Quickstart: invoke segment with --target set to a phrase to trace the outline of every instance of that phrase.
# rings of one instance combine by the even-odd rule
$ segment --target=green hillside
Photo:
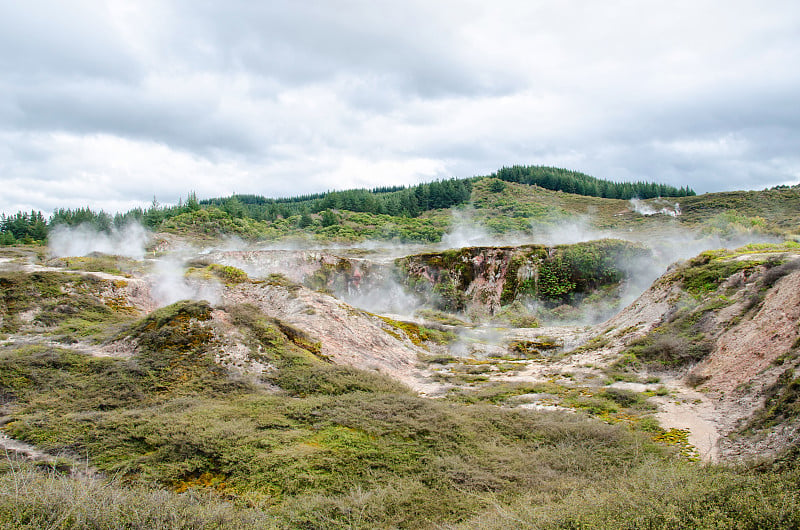
[[[58,209],[48,221],[39,212],[21,213],[0,216],[0,244],[41,242],[56,226],[88,224],[104,232],[132,222],[139,222],[151,230],[204,239],[233,235],[246,239],[271,241],[293,239],[322,243],[337,242],[351,243],[370,239],[397,242],[437,242],[457,224],[467,223],[486,230],[490,234],[535,233],[568,220],[577,221],[590,228],[657,231],[666,227],[682,226],[725,236],[754,232],[792,238],[800,234],[800,188],[782,187],[760,191],[710,193],[696,196],[689,187],[677,188],[651,183],[613,183],[576,172],[555,168],[514,166],[500,170],[492,176],[444,180],[412,186],[340,191],[278,199],[252,195],[237,195],[199,201],[192,192],[178,206],[160,206],[155,201],[149,209],[138,208],[115,216],[85,208],[75,210]],[[638,214],[627,197],[642,197],[641,205],[650,209],[651,215]],[[665,208],[673,211],[677,204],[681,215],[673,217],[658,212]],[[657,198],[663,191],[673,196],[669,198]],[[458,222],[453,220],[453,212],[458,212]]]

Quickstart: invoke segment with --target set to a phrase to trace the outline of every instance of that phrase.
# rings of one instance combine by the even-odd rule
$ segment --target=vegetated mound
[[[606,290],[607,299],[613,299],[616,293],[608,292],[609,288],[618,287],[626,277],[631,263],[649,256],[651,252],[642,245],[620,240],[607,239],[571,245],[546,246],[542,245],[528,245],[517,247],[470,247],[442,252],[421,254],[396,260],[407,285],[440,309],[457,312],[462,311],[476,316],[497,314],[505,306],[521,301],[537,302],[552,307],[571,303],[576,305],[589,296]]]
[[[142,281],[118,277],[108,279],[95,273],[83,274],[52,271],[39,271],[30,273],[22,271],[0,271],[0,332],[32,337],[44,335],[56,340],[67,343],[83,340],[102,340],[115,326],[141,313],[138,304],[144,298],[148,298],[147,288]]]
[[[622,352],[612,369],[636,372],[675,374],[686,384],[699,390],[713,405],[719,432],[724,437],[719,448],[722,457],[774,455],[795,442],[800,422],[796,402],[797,396],[795,371],[800,363],[800,247],[793,242],[782,245],[751,245],[732,251],[723,250],[706,252],[668,272],[635,303],[609,322],[605,341],[596,343],[599,350]],[[650,326],[642,327],[646,320],[637,318],[649,311]],[[621,326],[638,326],[623,333],[616,331]]]

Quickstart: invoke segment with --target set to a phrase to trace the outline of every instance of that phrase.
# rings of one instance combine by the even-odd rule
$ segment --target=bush
[[[668,367],[683,366],[690,363],[699,361],[710,353],[713,348],[711,342],[700,337],[695,337],[691,340],[674,332],[655,332],[631,343],[624,357],[622,363],[639,361],[647,363],[652,367],[666,366]]]
[[[800,259],[793,259],[782,264],[772,267],[765,272],[763,278],[763,283],[765,287],[771,287],[781,278],[799,269],[800,269]]]

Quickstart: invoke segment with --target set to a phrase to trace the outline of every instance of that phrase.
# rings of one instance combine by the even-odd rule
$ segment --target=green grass
[[[758,260],[734,260],[729,258],[729,254],[724,251],[707,251],[689,261],[681,270],[676,273],[683,283],[686,290],[694,295],[699,296],[716,290],[723,281],[739,271],[751,271],[762,262]]]
[[[393,380],[379,374],[332,365],[293,343],[275,324],[249,307],[228,310],[255,351],[275,368],[262,379],[273,386],[237,380],[212,362],[216,341],[210,333],[209,307],[201,302],[183,302],[161,309],[130,326],[122,335],[140,345],[131,359],[103,359],[46,347],[5,348],[0,359],[0,379],[5,397],[15,405],[4,428],[9,434],[56,453],[82,455],[102,471],[132,487],[148,483],[176,491],[209,489],[241,506],[263,508],[288,527],[336,527],[348,523],[350,503],[359,495],[371,500],[363,506],[361,526],[421,527],[434,522],[458,522],[481,512],[497,498],[512,499],[530,490],[545,490],[557,495],[628,468],[641,453],[668,458],[661,447],[626,429],[572,415],[536,413],[418,398]]]
[[[577,489],[565,497],[555,500],[541,495],[507,504],[499,505],[458,527],[483,530],[515,528],[548,529],[582,528],[625,529],[639,528],[658,529],[690,528],[695,529],[748,528],[766,528],[787,529],[800,527],[800,499],[797,494],[800,484],[800,474],[796,469],[774,473],[760,473],[749,470],[678,463],[666,465],[645,462],[618,479],[602,480],[588,488]]]

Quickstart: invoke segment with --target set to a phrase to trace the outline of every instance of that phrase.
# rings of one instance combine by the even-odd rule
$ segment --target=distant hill
[[[537,166],[511,166],[488,176],[436,181],[409,187],[399,186],[338,191],[284,198],[269,198],[257,195],[244,195],[198,200],[193,192],[177,205],[161,206],[155,200],[149,208],[137,208],[114,216],[87,208],[57,210],[48,221],[38,212],[24,212],[0,217],[0,245],[42,242],[56,226],[88,224],[101,231],[110,231],[135,221],[156,232],[163,231],[191,238],[212,238],[231,235],[253,240],[299,239],[320,242],[354,242],[369,239],[399,242],[436,242],[455,227],[452,212],[460,212],[460,220],[491,234],[532,233],[577,217],[586,226],[599,229],[658,230],[667,226],[685,226],[716,234],[759,233],[794,239],[800,232],[800,188],[786,186],[760,191],[721,192],[698,195],[687,186],[681,188],[646,182],[616,183],[565,169]]]

